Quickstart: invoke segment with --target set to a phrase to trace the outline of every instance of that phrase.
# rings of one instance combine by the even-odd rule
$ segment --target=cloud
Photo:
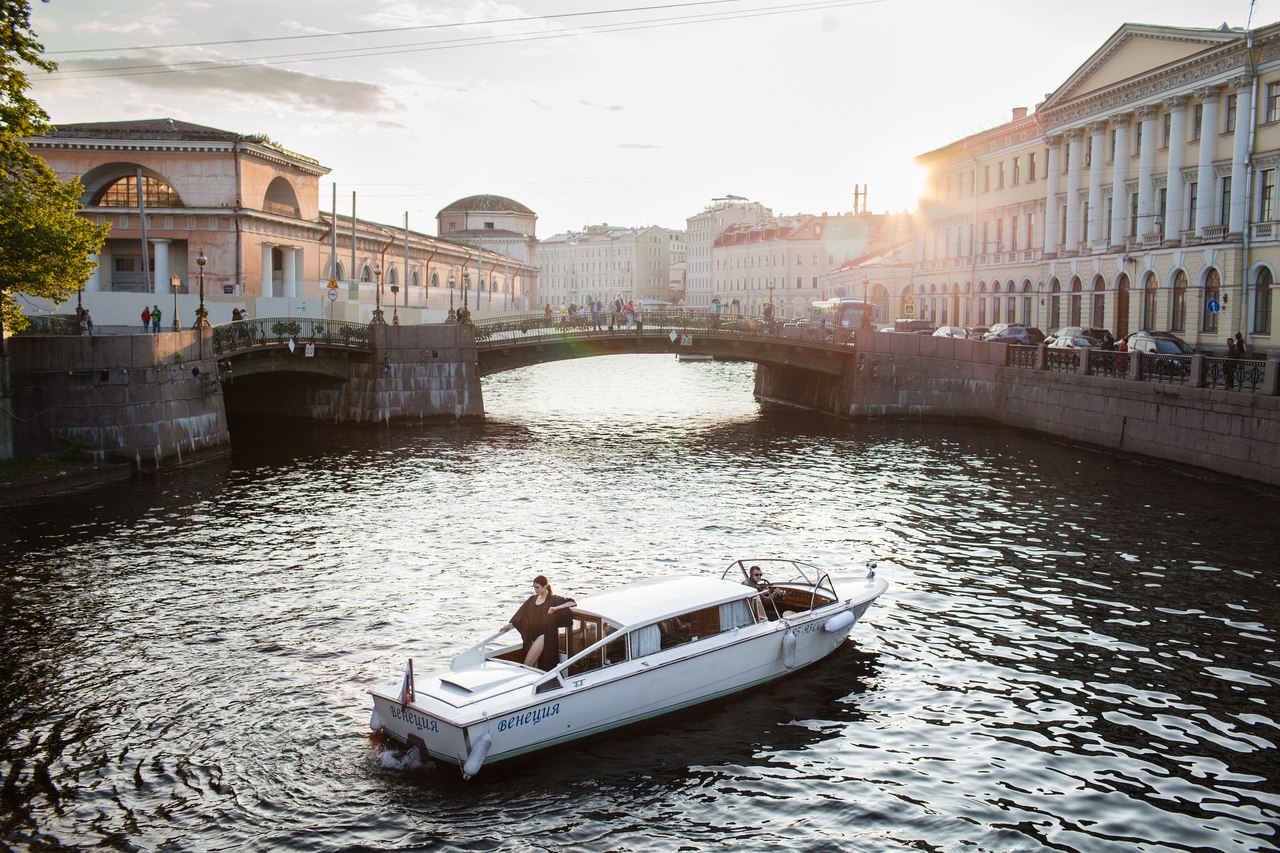
[[[622,111],[626,108],[621,105],[607,105],[597,104],[583,99],[579,99],[579,103],[585,106],[608,111]]]
[[[402,109],[388,88],[379,84],[337,79],[268,65],[200,68],[193,70],[173,70],[168,57],[156,51],[104,59],[80,59],[63,62],[56,77],[67,83],[86,78],[111,77],[115,86],[124,84],[145,89],[196,96],[222,96],[309,111],[316,110],[367,115]]]

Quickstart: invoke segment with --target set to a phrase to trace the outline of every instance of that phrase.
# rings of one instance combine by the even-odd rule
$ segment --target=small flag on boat
[[[414,695],[414,685],[412,659],[409,659],[405,672],[400,697],[401,711],[405,712],[409,703],[413,701]]]

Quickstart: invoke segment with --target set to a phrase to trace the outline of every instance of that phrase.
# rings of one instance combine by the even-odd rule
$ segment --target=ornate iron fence
[[[1205,357],[1204,362],[1204,373],[1203,382],[1205,387],[1239,391],[1247,393],[1257,393],[1262,389],[1266,374],[1266,362],[1258,360],[1234,359],[1219,357]]]
[[[785,338],[838,346],[851,345],[854,339],[854,330],[836,329],[806,323],[769,321],[753,316],[682,309],[667,310],[647,310],[635,316],[619,312],[583,313],[572,317],[532,314],[474,323],[477,344],[490,344],[539,338],[591,337],[615,335],[673,333],[678,336],[696,333],[759,338]]]
[[[1037,359],[1039,348],[1034,346],[1009,345],[1006,352],[1006,365],[1034,369],[1038,366]]]
[[[1143,381],[1184,385],[1188,383],[1190,379],[1192,362],[1192,356],[1187,355],[1148,354],[1144,352],[1141,356],[1140,377]]]
[[[258,347],[286,344],[291,340],[297,343],[316,343],[332,346],[367,349],[369,345],[369,326],[360,323],[338,322],[313,318],[273,318],[269,317],[237,321],[213,327],[214,352],[220,356],[233,352]]]
[[[1046,348],[1046,368],[1052,372],[1078,373],[1080,368],[1080,356],[1078,351],[1074,349],[1064,349]]]
[[[1127,353],[1110,350],[1090,349],[1088,374],[1118,378],[1124,378],[1127,374],[1129,359]]]

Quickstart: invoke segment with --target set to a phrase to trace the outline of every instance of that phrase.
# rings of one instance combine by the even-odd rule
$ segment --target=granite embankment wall
[[[1006,345],[914,335],[876,333],[861,341],[855,374],[818,391],[803,383],[791,389],[763,370],[757,376],[757,393],[823,409],[854,418],[905,417],[979,418],[1102,447],[1171,461],[1280,486],[1280,396],[1275,395],[1280,365],[1270,362],[1263,394],[1141,381],[1135,369],[1125,378],[1051,372],[1034,368],[1005,366]],[[835,406],[821,404],[835,399]]]
[[[443,418],[483,418],[483,404],[473,329],[470,325],[442,324],[411,326],[371,326],[369,341],[374,353],[349,357],[334,349],[327,357],[346,359],[339,376],[323,376],[301,372],[305,365],[301,348],[290,354],[278,349],[269,364],[247,374],[248,364],[233,370],[236,378],[227,387],[227,405],[232,414],[290,418],[350,424],[416,423]]]
[[[191,330],[150,335],[108,335],[69,337],[17,337],[9,339],[14,455],[20,457],[63,454],[75,449],[96,462],[127,461],[140,468],[180,462],[191,457],[227,445],[230,439],[209,338]]]

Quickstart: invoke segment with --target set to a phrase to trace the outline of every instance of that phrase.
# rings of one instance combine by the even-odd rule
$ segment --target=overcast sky
[[[679,228],[714,197],[733,193],[762,202],[779,214],[851,210],[854,185],[868,184],[870,207],[878,211],[914,208],[920,182],[912,157],[1006,120],[1015,106],[1035,107],[1125,22],[1202,27],[1246,24],[1248,0],[831,0],[718,0],[684,3],[655,0],[434,0],[428,3],[366,0],[168,2],[56,0],[33,5],[33,24],[59,74],[33,76],[33,93],[56,124],[169,117],[243,133],[264,133],[286,148],[316,158],[333,171],[321,184],[321,207],[327,211],[336,182],[339,213],[348,213],[355,190],[359,216],[399,226],[407,210],[412,229],[434,234],[436,213],[453,200],[482,192],[510,196],[539,213],[539,237],[601,223]],[[1254,25],[1280,20],[1280,0],[1258,0]]]

